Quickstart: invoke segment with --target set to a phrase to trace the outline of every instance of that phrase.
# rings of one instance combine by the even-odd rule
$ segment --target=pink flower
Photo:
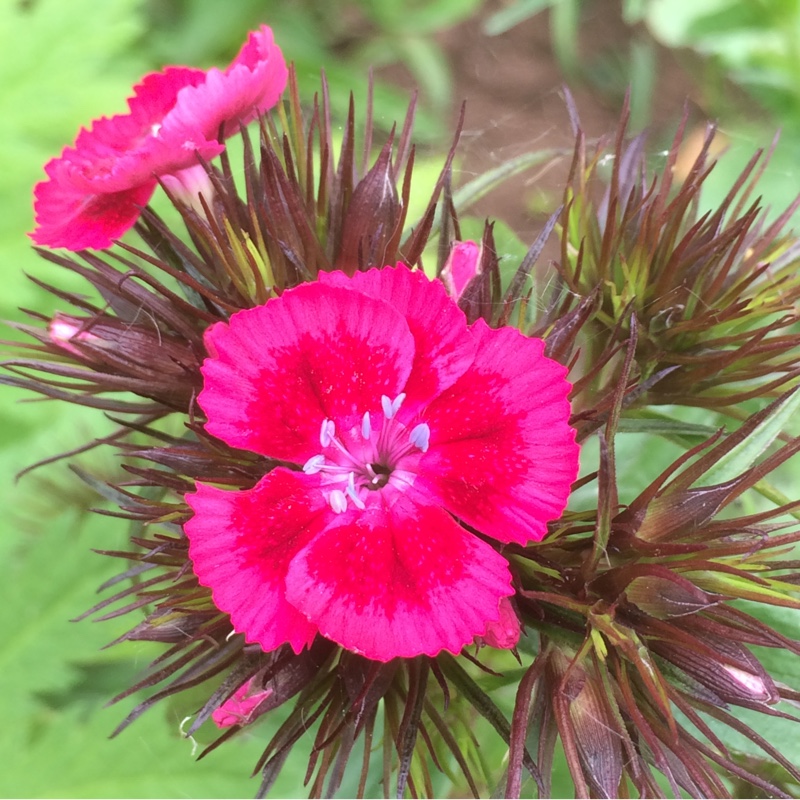
[[[545,536],[548,522],[561,515],[578,467],[578,446],[567,422],[570,412],[565,368],[543,355],[543,342],[508,328],[493,330],[480,320],[472,328],[440,283],[402,265],[347,276],[339,272],[320,275],[320,282],[301,285],[259,307],[242,311],[206,331],[208,356],[203,365],[204,388],[197,400],[208,416],[207,431],[231,445],[285,461],[248,490],[230,491],[202,484],[186,498],[195,515],[186,523],[190,557],[200,582],[211,588],[215,605],[230,615],[233,628],[268,651],[288,642],[297,653],[319,633],[351,651],[379,661],[459,650],[499,618],[501,599],[512,594],[508,562],[496,549],[456,520],[499,542],[524,544]]]
[[[452,298],[457,300],[461,297],[473,278],[481,274],[481,257],[482,249],[480,245],[470,240],[453,243],[448,259],[443,268],[440,277]]]
[[[129,113],[95,120],[90,129],[81,129],[73,147],[69,147],[44,167],[48,178],[34,187],[37,229],[30,235],[35,244],[72,249],[107,247],[134,224],[142,207],[147,204],[161,176],[173,175],[180,181],[180,171],[198,166],[197,153],[208,160],[225,150],[222,140],[275,104],[287,81],[287,67],[268,27],[264,26],[252,33],[232,63],[224,72],[213,67],[207,71],[174,66],[148,75],[134,89],[134,95],[128,101]]]
[[[231,697],[212,713],[212,719],[219,729],[239,725],[247,724],[252,721],[255,712],[259,705],[273,694],[272,687],[265,690],[257,690],[251,693],[253,681],[251,678],[237,689]]]

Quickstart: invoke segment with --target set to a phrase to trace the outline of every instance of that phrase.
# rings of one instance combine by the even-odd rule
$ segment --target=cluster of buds
[[[720,208],[697,219],[697,196],[709,169],[703,152],[681,186],[671,185],[680,133],[660,178],[647,178],[642,138],[627,142],[624,121],[613,147],[611,181],[600,180],[605,143],[590,158],[580,128],[566,198],[505,287],[490,222],[480,242],[463,241],[450,190],[453,145],[421,218],[407,219],[413,172],[413,102],[403,124],[374,155],[371,111],[359,142],[352,103],[339,149],[334,147],[327,89],[304,111],[291,69],[286,101],[275,105],[288,77],[268,29],[260,30],[226,71],[171,70],[144,80],[124,117],[100,121],[47,167],[49,179],[37,190],[37,243],[80,251],[69,255],[42,249],[43,257],[94,286],[100,302],[47,286],[70,309],[21,327],[33,340],[4,362],[2,382],[107,412],[120,428],[106,439],[122,456],[127,479],[104,489],[118,507],[107,512],[138,523],[129,550],[106,552],[129,563],[114,592],[89,613],[142,615],[120,641],[152,641],[166,648],[142,679],[117,697],[150,691],[118,728],[123,729],[159,700],[202,684],[211,687],[185,734],[213,722],[222,732],[203,755],[281,706],[291,708],[257,764],[266,794],[295,745],[309,740],[310,793],[334,795],[363,739],[357,794],[366,793],[374,737],[382,726],[384,791],[394,770],[397,796],[434,794],[431,771],[457,765],[466,791],[520,796],[526,775],[548,797],[556,742],[560,739],[578,796],[727,795],[733,782],[780,796],[800,772],[771,742],[736,716],[736,707],[789,718],[781,703],[800,701],[800,692],[770,677],[753,646],[800,654],[800,645],[758,618],[758,604],[800,609],[796,503],[782,498],[766,479],[800,448],[780,427],[796,404],[798,248],[781,230],[793,208],[769,226],[749,201],[751,164]],[[618,476],[618,436],[663,436],[682,447],[681,455],[634,498]],[[488,781],[463,745],[480,716],[508,745],[508,770]],[[563,245],[550,298],[533,298],[525,287],[547,240],[558,225]],[[688,424],[653,409],[664,404],[697,406],[744,421],[732,432]],[[481,678],[506,667],[514,656],[521,664],[513,709],[485,690]],[[160,183],[181,217],[180,231],[143,205]],[[719,724],[746,736],[764,755],[744,757],[728,746]],[[744,515],[735,502],[756,487],[776,503]],[[240,135],[245,169],[238,179],[223,141]],[[599,442],[596,466],[585,449],[578,479],[578,445]],[[133,226],[141,242],[109,241]],[[567,506],[570,488],[591,501]]]

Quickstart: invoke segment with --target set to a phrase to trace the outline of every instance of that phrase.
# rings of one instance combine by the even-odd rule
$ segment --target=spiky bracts
[[[729,795],[725,777],[741,778],[750,788],[781,796],[783,790],[765,777],[764,764],[779,763],[789,783],[800,781],[800,771],[779,749],[736,716],[736,706],[795,720],[780,701],[796,701],[797,691],[772,679],[750,647],[780,648],[799,655],[800,643],[787,638],[736,602],[743,600],[790,609],[800,608],[797,562],[790,556],[800,536],[795,518],[797,502],[749,515],[732,514],[736,499],[800,449],[797,439],[783,445],[759,464],[730,476],[714,469],[732,452],[757,436],[760,424],[791,398],[785,395],[724,438],[720,433],[687,451],[629,504],[620,503],[614,448],[618,433],[613,421],[602,430],[597,484],[601,503],[597,510],[567,514],[548,539],[518,553],[520,587],[516,597],[525,624],[539,632],[539,650],[518,691],[513,740],[526,728],[534,735],[534,756],[546,777],[557,736],[563,743],[572,776],[580,796],[615,797],[635,791],[645,796],[662,796],[665,789],[654,773],[668,777],[669,793],[709,797]],[[714,721],[730,726],[763,750],[763,760],[747,760],[724,743]],[[520,791],[512,756],[508,793]]]
[[[635,362],[643,379],[653,381],[646,386],[649,404],[673,403],[719,409],[753,398],[775,396],[798,374],[796,319],[800,285],[797,268],[800,252],[797,241],[783,229],[798,207],[797,201],[771,222],[754,193],[766,161],[756,152],[717,209],[704,208],[701,192],[713,164],[708,155],[715,131],[710,127],[695,162],[679,184],[674,173],[682,149],[685,119],[658,173],[649,169],[644,137],[626,138],[625,118],[612,147],[605,142],[592,151],[579,131],[559,225],[562,231],[559,273],[564,298],[554,308],[555,319],[577,312],[583,302],[591,305],[585,312],[593,334],[588,354],[595,359],[612,342],[626,341],[633,315],[639,324]]]
[[[370,755],[380,737],[383,793],[433,795],[432,770],[461,773],[465,790],[479,796],[493,790],[463,745],[478,714],[509,744],[508,776],[492,776],[510,797],[521,793],[526,772],[547,797],[555,741],[560,737],[579,796],[732,794],[734,781],[777,796],[800,777],[774,742],[767,742],[735,715],[738,707],[780,716],[800,695],[768,674],[755,647],[797,652],[800,646],[759,619],[758,605],[797,608],[799,572],[791,551],[797,539],[794,502],[783,499],[765,480],[800,447],[779,430],[797,400],[788,391],[797,371],[795,247],[776,225],[757,227],[758,211],[733,199],[704,217],[695,216],[697,194],[707,171],[702,158],[681,186],[670,185],[678,139],[662,179],[645,182],[642,142],[617,138],[609,189],[599,179],[604,149],[589,157],[581,134],[564,207],[549,221],[508,287],[502,285],[491,225],[487,225],[472,277],[458,300],[468,318],[545,337],[547,355],[569,367],[578,439],[600,441],[596,465],[584,457],[583,504],[564,515],[539,544],[506,546],[515,594],[507,610],[522,622],[520,683],[507,717],[475,671],[496,666],[490,652],[481,651],[485,665],[468,663],[472,653],[372,662],[320,638],[298,655],[287,645],[269,653],[244,642],[193,575],[183,526],[191,514],[183,499],[199,481],[230,489],[248,488],[281,462],[227,445],[207,433],[197,396],[202,389],[203,333],[212,325],[333,268],[351,273],[398,261],[419,266],[436,232],[439,269],[461,233],[449,189],[450,153],[426,213],[416,223],[407,219],[414,154],[410,141],[413,106],[401,132],[372,159],[371,124],[359,148],[352,108],[337,152],[325,93],[304,117],[294,80],[287,105],[261,121],[257,136],[243,134],[244,176],[238,180],[227,155],[206,167],[212,195],[192,205],[173,197],[186,230],[177,232],[148,208],[139,219],[140,247],[121,244],[103,254],[43,255],[96,288],[94,300],[50,288],[71,310],[25,327],[35,340],[5,364],[4,382],[105,411],[120,427],[106,441],[122,452],[129,481],[112,487],[86,476],[117,508],[110,512],[138,523],[129,550],[108,552],[129,562],[113,593],[92,611],[104,618],[136,612],[142,617],[122,639],[159,642],[166,648],[140,682],[120,695],[150,691],[119,728],[124,728],[158,700],[207,682],[209,695],[187,730],[190,735],[230,700],[255,699],[206,752],[278,706],[292,706],[259,763],[264,794],[297,744],[308,754],[310,793],[331,795],[340,786],[348,760],[360,761],[360,796],[373,780]],[[682,454],[634,498],[618,475],[621,433],[665,436],[682,448]],[[558,277],[548,298],[533,298],[523,288],[547,237],[559,222],[563,241]],[[730,433],[680,421],[657,407],[666,403],[718,409],[744,423]],[[722,739],[717,722],[741,732],[764,751],[763,760],[737,753]],[[736,501],[754,488],[776,502],[766,510],[744,513]]]

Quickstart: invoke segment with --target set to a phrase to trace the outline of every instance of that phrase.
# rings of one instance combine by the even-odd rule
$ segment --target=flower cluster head
[[[800,448],[782,429],[798,408],[798,247],[735,193],[750,193],[749,168],[720,209],[697,219],[697,194],[707,171],[702,156],[681,186],[671,185],[678,135],[664,178],[644,182],[643,140],[618,135],[610,186],[601,185],[602,143],[591,158],[580,130],[564,206],[551,217],[521,263],[506,271],[489,221],[479,242],[463,241],[451,187],[452,148],[422,216],[408,220],[413,172],[413,101],[403,126],[374,154],[371,121],[360,137],[352,103],[336,148],[327,90],[306,108],[268,28],[259,29],[225,71],[171,68],[143,79],[123,116],[99,120],[47,167],[48,180],[36,188],[37,243],[81,252],[41,252],[48,261],[85,279],[101,302],[45,285],[70,308],[20,327],[33,338],[3,364],[2,382],[100,410],[120,426],[103,440],[122,457],[124,478],[82,477],[115,505],[109,512],[136,523],[129,548],[105,552],[127,562],[113,592],[88,613],[142,613],[120,641],[150,641],[164,648],[142,679],[115,699],[150,690],[117,729],[122,730],[158,699],[210,686],[185,735],[217,734],[201,755],[281,707],[287,710],[257,765],[266,794],[295,744],[309,741],[310,794],[332,796],[342,789],[347,763],[364,741],[358,796],[365,795],[376,731],[384,731],[382,779],[396,771],[397,796],[435,794],[429,772],[455,764],[473,796],[503,791],[476,752],[479,716],[507,747],[506,796],[521,796],[526,774],[547,797],[559,738],[578,796],[725,796],[734,784],[777,795],[800,771],[737,710],[788,720],[800,693],[770,675],[762,652],[799,655],[800,645],[759,617],[761,606],[800,609],[797,504],[770,484],[771,474]],[[544,294],[528,288],[545,241],[560,222],[562,251]],[[181,221],[168,225],[147,203],[159,181],[167,190]],[[688,422],[654,407],[667,403],[701,406],[702,423]],[[235,176],[223,143],[234,132],[242,138],[244,170]],[[762,755],[743,757],[726,736],[727,727],[751,741]],[[738,502],[756,490],[772,504],[746,510]],[[143,245],[120,242],[97,254],[133,225]],[[657,468],[662,439],[681,453]],[[288,80],[291,92],[280,113],[268,113]],[[633,460],[641,486],[632,491],[623,459]],[[257,145],[244,126],[258,117]]]
[[[134,224],[161,179],[172,190],[185,189],[189,199],[209,183],[198,157],[210,159],[224,151],[224,139],[275,105],[287,82],[287,67],[270,29],[265,26],[254,32],[225,71],[213,68],[207,71],[175,66],[145,76],[128,101],[129,113],[96,119],[90,128],[81,130],[74,144],[44,167],[48,177],[35,188],[36,229],[31,235],[35,244],[79,250],[85,248],[107,248]]]
[[[203,365],[204,388],[197,401],[209,420],[204,429],[228,444],[288,463],[269,472],[251,489],[236,492],[205,485],[186,498],[195,515],[186,523],[190,557],[201,584],[211,587],[216,606],[230,614],[234,629],[269,652],[287,641],[297,653],[319,633],[351,651],[379,661],[459,650],[499,617],[499,602],[513,592],[506,559],[459,521],[496,541],[523,544],[543,538],[549,522],[561,515],[577,472],[577,447],[571,427],[564,368],[542,354],[543,342],[510,329],[492,330],[482,320],[470,327],[441,284],[401,265],[348,276],[321,272],[318,282],[291,289],[265,305],[242,311],[206,331],[209,354]]]

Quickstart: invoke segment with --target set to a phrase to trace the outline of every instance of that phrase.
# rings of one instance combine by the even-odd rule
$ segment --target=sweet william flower
[[[276,103],[287,82],[287,67],[268,27],[264,26],[251,34],[237,56],[225,70],[170,67],[161,72],[148,74],[134,89],[134,95],[128,101],[129,113],[99,119],[78,134],[75,144],[45,166],[47,179],[34,188],[37,227],[30,236],[36,244],[71,249],[106,248],[133,225],[157,186],[157,178],[169,176],[170,187],[189,185],[196,189],[197,153],[208,160],[224,151],[223,140]],[[184,179],[182,171],[190,170]]]
[[[298,653],[319,633],[352,651],[378,661],[458,650],[501,618],[501,601],[513,593],[508,562],[496,549],[497,543],[526,543],[544,537],[547,523],[561,515],[577,472],[578,450],[570,425],[565,368],[543,355],[543,342],[508,328],[493,330],[481,321],[470,327],[441,284],[400,265],[347,277],[342,273],[322,273],[319,282],[301,285],[258,307],[241,311],[207,330],[203,390],[197,400],[207,416],[206,430],[229,445],[284,461],[249,490],[231,491],[201,484],[186,498],[195,515],[185,524],[195,573],[239,633],[268,652],[287,642]]]

